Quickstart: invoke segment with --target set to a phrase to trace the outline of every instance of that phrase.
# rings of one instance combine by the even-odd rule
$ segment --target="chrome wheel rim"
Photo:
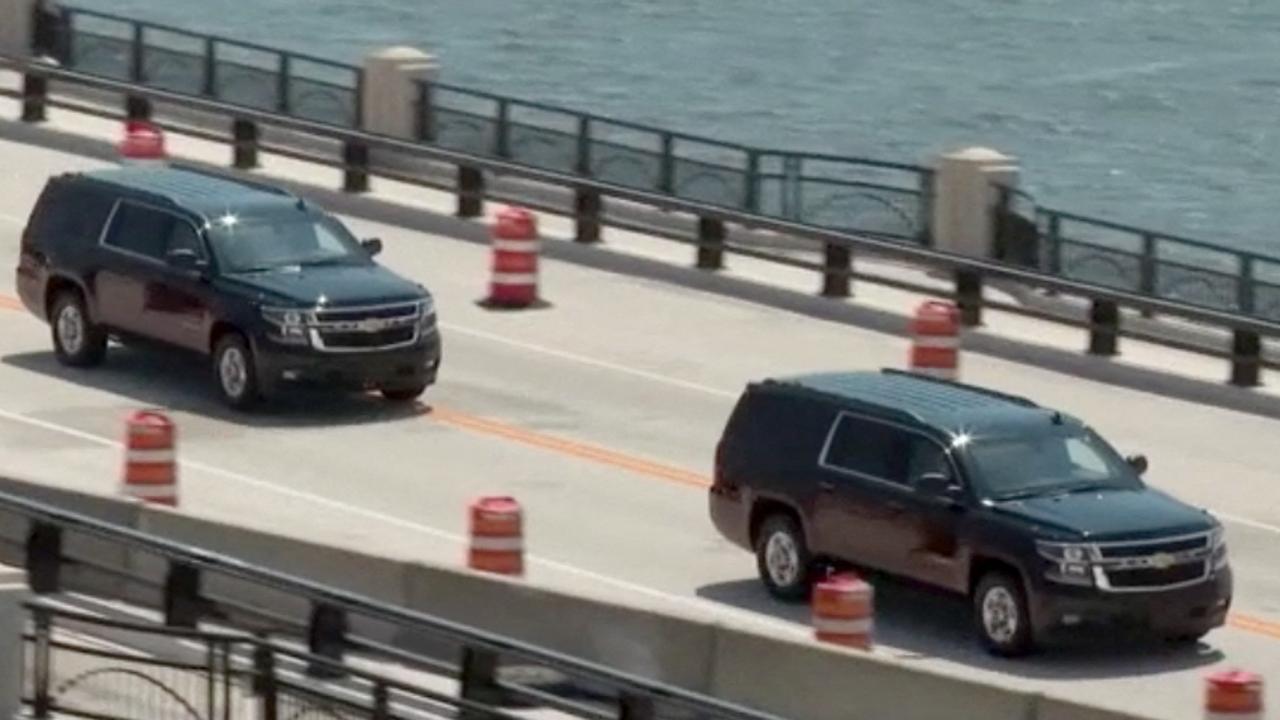
[[[1006,587],[993,587],[985,594],[982,601],[982,619],[986,633],[995,643],[1006,644],[1012,641],[1018,631],[1019,621],[1017,604],[1012,594]]]
[[[766,542],[765,555],[765,564],[771,580],[776,586],[785,587],[795,583],[799,575],[799,567],[800,563],[798,546],[791,536],[785,533],[778,532],[771,535]]]
[[[65,351],[72,355],[78,354],[83,348],[85,340],[84,318],[78,306],[74,304],[69,304],[62,307],[58,315],[56,324],[59,341]]]
[[[224,391],[228,396],[238,399],[244,394],[248,381],[247,362],[243,352],[238,347],[230,347],[223,351],[219,361],[219,377]]]

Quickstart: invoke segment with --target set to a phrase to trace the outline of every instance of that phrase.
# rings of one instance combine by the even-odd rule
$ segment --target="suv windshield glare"
[[[215,219],[209,226],[208,235],[213,252],[223,272],[234,273],[262,271],[294,266],[309,266],[335,264],[367,264],[371,262],[369,255],[342,225],[329,216],[298,212],[267,216],[238,217],[230,215]]]
[[[1030,436],[975,437],[964,448],[964,453],[975,467],[975,477],[979,478],[983,494],[995,500],[1005,500],[1049,494],[1106,489],[1141,489],[1143,485],[1134,470],[1097,434],[1087,429],[1064,428],[1059,431]]]

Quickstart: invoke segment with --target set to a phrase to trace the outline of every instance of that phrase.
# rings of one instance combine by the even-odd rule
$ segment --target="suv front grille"
[[[1144,589],[1157,588],[1197,581],[1206,576],[1206,562],[1202,560],[1161,569],[1152,567],[1120,570],[1105,570],[1108,583],[1112,589]]]
[[[1118,592],[1153,591],[1172,589],[1206,580],[1209,574],[1209,557],[1212,551],[1210,533],[1119,543],[1101,543],[1096,546],[1099,559],[1095,561],[1095,577],[1100,589]]]
[[[329,352],[363,352],[385,350],[412,345],[417,342],[419,335],[421,306],[417,303],[398,303],[386,305],[355,307],[325,308],[315,310],[316,322],[311,328],[312,346],[319,350]]]

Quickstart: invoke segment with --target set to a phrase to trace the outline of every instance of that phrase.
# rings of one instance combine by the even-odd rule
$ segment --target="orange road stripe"
[[[1234,628],[1280,640],[1280,622],[1273,622],[1250,616],[1232,613],[1228,617],[1228,625]]]
[[[447,425],[509,440],[652,477],[688,486],[707,488],[711,485],[710,479],[694,472],[638,458],[599,447],[536,432],[488,419],[440,407],[434,406],[428,417]]]
[[[25,309],[25,308],[19,299],[3,295],[0,295],[0,308],[10,310],[15,310],[20,311]]]

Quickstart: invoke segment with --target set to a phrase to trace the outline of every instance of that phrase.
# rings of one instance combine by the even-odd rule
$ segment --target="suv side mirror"
[[[207,268],[207,264],[196,251],[188,248],[176,248],[166,253],[166,260],[169,266],[181,271],[202,276]]]
[[[1140,476],[1146,473],[1149,464],[1145,455],[1137,454],[1126,458],[1126,461],[1134,470]]]
[[[380,254],[383,248],[382,241],[378,238],[369,238],[361,241],[361,245],[371,257]]]
[[[950,477],[944,473],[931,472],[920,475],[917,481],[917,488],[923,493],[932,497],[954,499],[958,497],[961,491],[961,487],[952,481]]]

